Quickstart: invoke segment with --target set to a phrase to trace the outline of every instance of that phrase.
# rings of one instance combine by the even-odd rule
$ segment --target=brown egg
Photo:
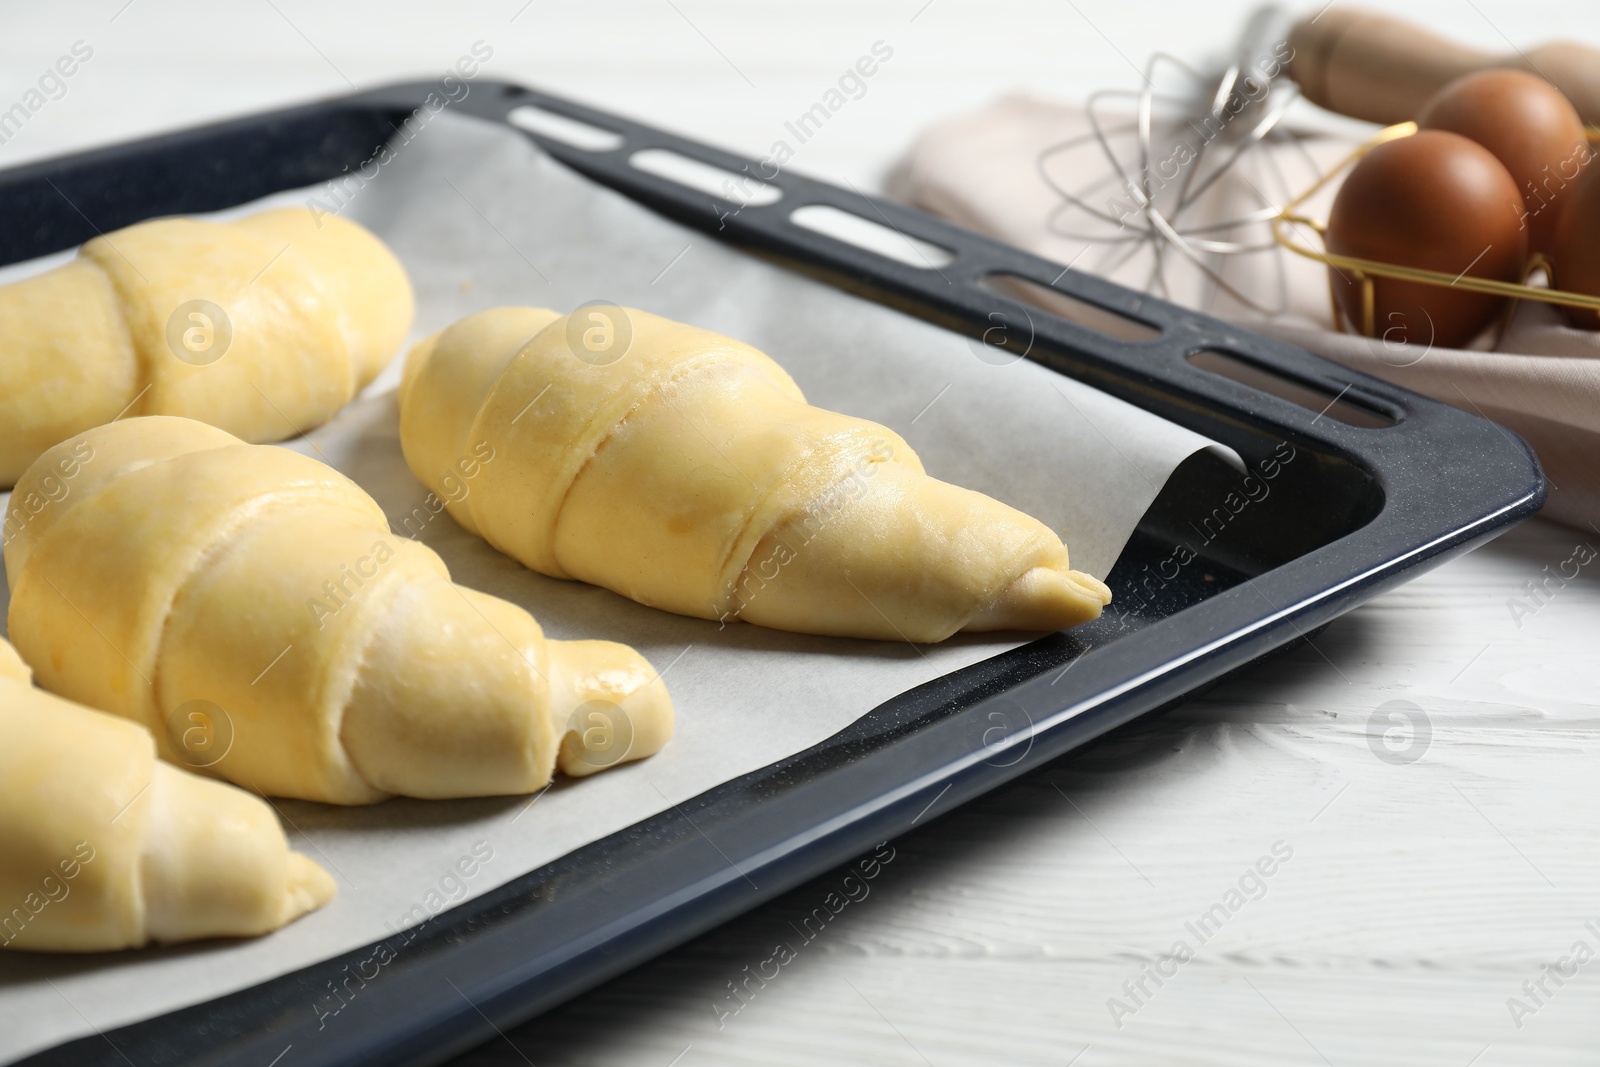
[[[1600,165],[1587,168],[1564,199],[1552,253],[1552,284],[1555,288],[1600,297]],[[1563,312],[1574,326],[1591,330],[1600,329],[1600,311],[1589,308],[1563,307]]]
[[[1522,224],[1522,200],[1509,173],[1488,150],[1460,135],[1442,131],[1423,131],[1375,146],[1348,174],[1331,207],[1325,243],[1330,253],[1459,275],[1517,282],[1527,256],[1527,233]],[[1449,286],[1374,277],[1374,333],[1390,344],[1460,347],[1481,332],[1504,306],[1504,299]],[[1362,325],[1362,288],[1350,272],[1330,267],[1337,304],[1358,331]]]
[[[1458,133],[1487,148],[1510,172],[1523,198],[1531,233],[1530,248],[1547,253],[1552,246],[1562,193],[1573,184],[1590,157],[1583,121],[1566,96],[1543,78],[1520,70],[1496,69],[1468,74],[1449,83],[1424,105],[1417,118],[1420,127]]]

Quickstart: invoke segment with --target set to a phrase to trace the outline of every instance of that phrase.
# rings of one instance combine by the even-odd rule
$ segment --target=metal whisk
[[[1251,18],[1233,61],[1218,75],[1208,75],[1166,53],[1153,54],[1142,71],[1144,84],[1139,90],[1104,90],[1091,95],[1085,107],[1089,130],[1046,148],[1037,158],[1038,173],[1062,199],[1047,221],[1052,233],[1098,250],[1098,261],[1086,262],[1085,269],[1140,285],[1145,291],[1210,311],[1221,294],[1262,315],[1280,315],[1288,305],[1288,287],[1280,248],[1268,225],[1286,201],[1322,175],[1307,143],[1321,136],[1285,127],[1282,120],[1301,96],[1294,83],[1278,79],[1287,46],[1273,32],[1286,24],[1280,10],[1267,7]],[[1193,292],[1179,293],[1178,272],[1185,272]],[[1254,260],[1253,266],[1240,270],[1241,260]]]

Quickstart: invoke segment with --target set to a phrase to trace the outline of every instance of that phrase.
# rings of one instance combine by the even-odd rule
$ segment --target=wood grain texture
[[[1517,1028],[1506,1003],[1582,937],[1599,950],[1600,819],[1600,561],[1518,623],[1507,602],[1586,535],[1536,522],[1351,614],[1305,646],[1157,719],[1143,722],[905,837],[869,891],[804,944],[795,928],[843,879],[836,871],[462,1058],[469,1065],[975,1064],[1128,1065],[1436,1064],[1447,1067],[1596,1063],[1600,1058],[1600,960],[1587,964]],[[92,43],[96,57],[0,148],[0,165],[403,77],[437,74],[479,38],[496,49],[485,75],[522,80],[758,156],[876,39],[896,49],[868,89],[795,154],[794,169],[871,190],[921,126],[1015,88],[1075,99],[1096,88],[1137,84],[1134,66],[1154,49],[1198,59],[1226,48],[1252,4],[917,0],[770,5],[711,0],[546,3],[331,5],[292,0],[228,7],[144,0],[87,5],[5,4],[0,49],[0,110],[15,102],[75,39]],[[1554,2],[1427,0],[1406,13],[1498,51],[1562,34],[1600,40],[1600,16]],[[1186,930],[1280,840],[1294,853],[1202,946]],[[1409,700],[1426,715],[1431,740],[1413,763],[1380,759],[1383,704]],[[1187,935],[1194,954],[1118,1028],[1106,1003]],[[786,939],[800,948],[736,1014],[729,989]]]

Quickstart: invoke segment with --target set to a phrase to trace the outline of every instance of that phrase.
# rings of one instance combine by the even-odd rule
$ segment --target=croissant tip
[[[445,331],[439,330],[426,336],[414,344],[407,352],[402,363],[401,380],[397,393],[398,401],[403,410],[407,402],[412,385],[432,355],[440,336]]]
[[[608,641],[550,641],[551,711],[562,731],[557,760],[559,769],[569,776],[584,777],[615,765],[653,755],[667,742],[673,730],[673,706],[665,684],[647,660],[630,646]]]
[[[331,875],[316,863],[302,854],[290,851],[288,855],[288,865],[282,915],[278,925],[285,924],[322,907],[336,895],[337,887]]]
[[[1018,577],[961,628],[966,632],[1019,631],[1052,631],[1070,628],[1098,617],[1111,600],[1111,592],[1103,582],[1084,572],[1048,566],[1036,566]]]

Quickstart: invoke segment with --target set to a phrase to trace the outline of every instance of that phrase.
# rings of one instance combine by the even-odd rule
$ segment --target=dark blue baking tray
[[[1152,507],[1108,579],[1117,599],[1100,621],[1032,643],[899,695],[830,740],[581,849],[388,940],[392,961],[323,1028],[316,1006],[345,975],[379,953],[377,943],[227,996],[36,1054],[26,1064],[425,1065],[439,1062],[704,931],[897,834],[1301,638],[1373,596],[1489,539],[1542,506],[1545,482],[1522,441],[1491,423],[1285,345],[1013,249],[918,212],[790,173],[769,175],[750,160],[518,85],[478,82],[450,108],[496,123],[528,105],[610,133],[609,142],[588,150],[544,134],[524,133],[572,169],[694,229],[1047,366],[1234,447],[1256,481],[1203,455],[1184,465]],[[33,258],[152,216],[217,210],[356,170],[443,86],[415,82],[0,171],[0,263]],[[952,252],[938,269],[905,264],[794,224],[792,211],[825,204]],[[633,157],[655,147],[743,176],[756,175],[782,198],[758,205],[739,181],[717,197],[636,168]],[[1012,298],[1028,282],[1054,291],[1070,319]]]

